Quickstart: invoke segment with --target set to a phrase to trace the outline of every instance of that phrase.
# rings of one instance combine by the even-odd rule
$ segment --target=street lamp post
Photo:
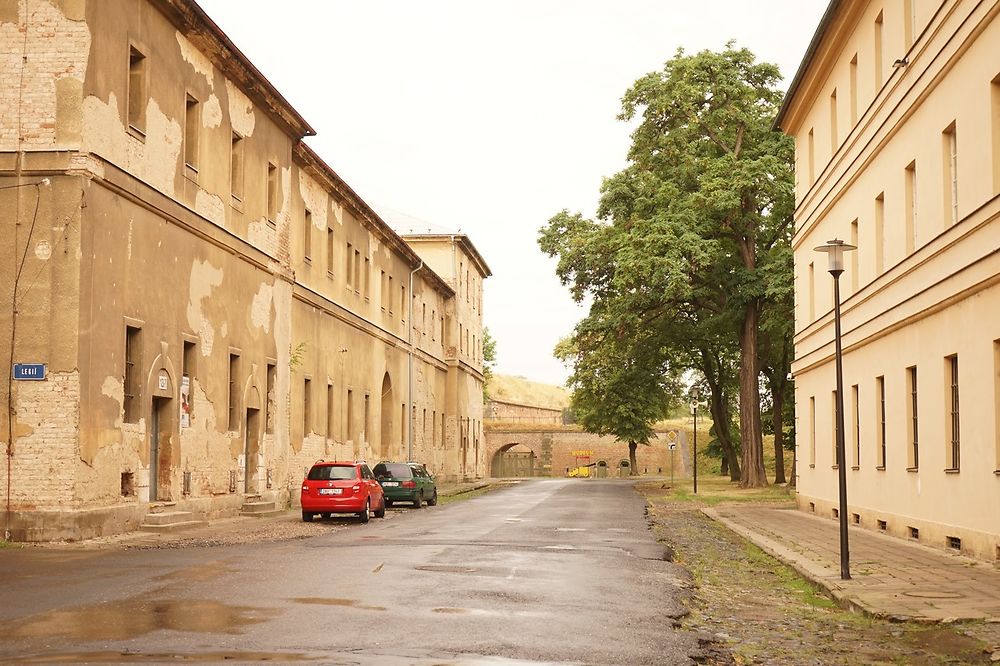
[[[697,462],[697,410],[700,393],[698,387],[694,386],[691,391],[692,402],[691,407],[693,418],[693,493],[697,495],[698,489]]]
[[[829,263],[828,270],[834,279],[835,364],[836,372],[836,452],[838,471],[839,501],[840,551],[841,579],[850,580],[847,510],[846,463],[844,428],[844,409],[840,303],[839,279],[844,270],[843,256],[846,251],[856,250],[856,246],[850,245],[839,239],[834,239],[814,249],[827,254]]]

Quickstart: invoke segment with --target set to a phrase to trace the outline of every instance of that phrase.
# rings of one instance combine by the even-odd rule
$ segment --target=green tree
[[[703,373],[712,393],[709,403],[721,442],[737,433],[741,442],[726,449],[741,452],[740,481],[743,486],[765,485],[759,384],[761,367],[759,337],[763,316],[781,317],[780,308],[768,306],[786,296],[778,291],[791,288],[790,270],[784,280],[772,278],[786,269],[793,197],[792,140],[770,129],[782,94],[774,87],[780,76],[775,66],[757,62],[751,52],[728,45],[722,53],[705,51],[689,57],[681,51],[660,70],[638,80],[623,98],[622,121],[638,120],[626,168],[603,183],[597,223],[563,211],[540,232],[540,247],[560,260],[556,271],[579,301],[588,296],[636,340],[630,349],[654,348]],[[729,373],[732,349],[738,349],[739,427],[730,428]],[[647,329],[660,332],[658,336],[635,337]]]
[[[496,342],[488,328],[483,328],[482,351],[482,368],[484,380],[483,383],[483,397],[484,405],[489,399],[489,384],[493,377],[496,363]]]
[[[574,370],[567,384],[572,391],[571,408],[576,419],[588,432],[612,436],[628,445],[631,475],[638,474],[636,451],[639,444],[648,445],[656,421],[666,417],[679,390],[676,372],[671,370],[666,357],[646,337],[625,329],[613,318],[604,318],[599,308],[578,324],[573,337],[560,342],[555,351],[557,358],[572,364]]]

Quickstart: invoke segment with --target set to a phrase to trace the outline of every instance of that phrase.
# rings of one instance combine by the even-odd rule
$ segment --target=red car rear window
[[[307,478],[310,480],[352,480],[357,478],[356,468],[352,466],[320,465],[311,468]]]

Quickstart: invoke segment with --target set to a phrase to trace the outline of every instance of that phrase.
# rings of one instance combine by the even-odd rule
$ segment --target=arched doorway
[[[596,472],[596,478],[606,478],[608,475],[608,466],[607,461],[603,460],[599,460],[597,463]]]
[[[380,444],[378,455],[381,460],[387,460],[392,458],[391,454],[392,438],[392,415],[394,411],[394,404],[392,384],[391,378],[388,372],[384,374],[381,391],[381,421]]]
[[[619,463],[619,477],[625,477],[630,475],[630,464],[628,460],[622,459]]]
[[[492,457],[490,475],[495,478],[516,477],[530,477],[536,475],[536,456],[533,450],[525,445],[514,442],[503,446]]]

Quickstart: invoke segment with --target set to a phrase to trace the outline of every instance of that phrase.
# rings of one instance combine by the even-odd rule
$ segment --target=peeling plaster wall
[[[0,88],[0,147],[4,150],[73,147],[79,143],[82,124],[81,111],[81,96],[91,43],[91,32],[83,17],[79,2],[52,2],[48,0],[6,1],[0,15],[0,70],[3,74],[3,84]]]

